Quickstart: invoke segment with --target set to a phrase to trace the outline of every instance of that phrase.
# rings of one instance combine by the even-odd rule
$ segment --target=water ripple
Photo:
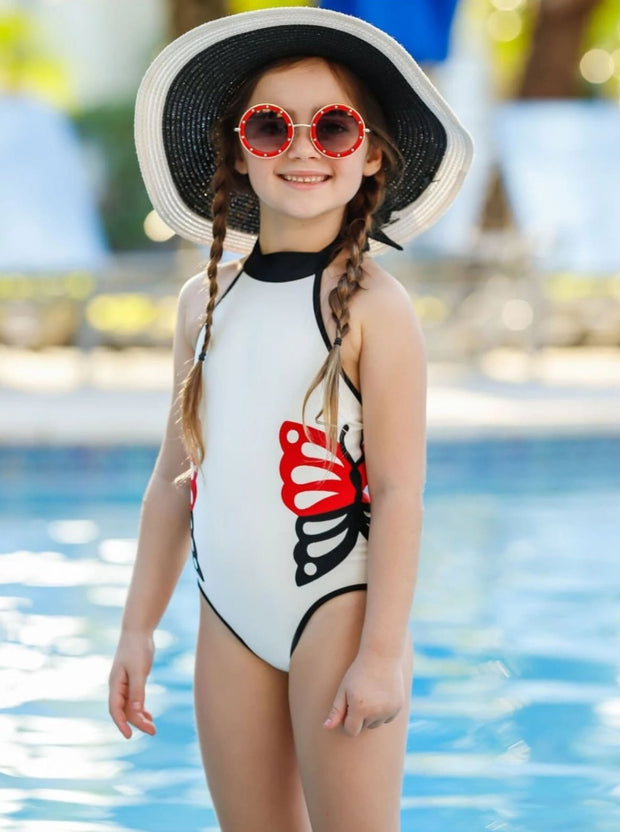
[[[569,455],[567,443],[450,444],[431,450],[419,584],[412,623],[416,656],[401,816],[402,832],[554,832],[613,832],[620,827],[620,565],[617,558],[620,442],[579,442]],[[0,708],[0,776],[2,828],[14,832],[214,832],[219,828],[205,784],[193,722],[191,681],[198,600],[190,564],[156,636],[157,655],[146,698],[158,721],[158,737],[123,741],[107,716],[107,678],[134,555],[140,492],[155,453],[136,455],[125,449],[109,454],[53,451],[52,457],[9,453],[15,484],[10,501],[0,507]],[[54,482],[68,466],[77,473],[70,483],[64,477],[60,497]],[[591,458],[602,468],[587,469]]]

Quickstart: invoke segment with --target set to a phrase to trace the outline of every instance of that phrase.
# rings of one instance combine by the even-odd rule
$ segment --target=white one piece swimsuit
[[[285,252],[263,255],[257,246],[214,309],[212,334],[203,368],[203,397],[200,414],[204,433],[205,459],[191,480],[192,553],[200,590],[217,615],[250,650],[275,667],[287,672],[292,654],[312,614],[321,604],[341,593],[365,589],[370,506],[364,458],[361,396],[345,374],[339,385],[338,455],[328,453],[324,428],[316,418],[322,404],[322,387],[315,389],[306,407],[307,439],[301,423],[302,403],[306,392],[331,346],[321,315],[320,302],[321,273],[329,258],[327,251],[316,253]],[[196,361],[202,346],[203,330],[196,343]],[[333,458],[332,472],[324,466]]]

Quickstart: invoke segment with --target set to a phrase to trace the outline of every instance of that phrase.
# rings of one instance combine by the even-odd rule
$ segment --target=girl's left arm
[[[403,655],[417,574],[419,547],[423,515],[423,494],[426,477],[426,402],[427,372],[423,335],[409,296],[403,287],[394,281],[375,300],[371,314],[364,319],[360,364],[360,385],[363,398],[364,444],[372,514],[368,552],[368,585],[367,604],[360,651],[396,658]]]
[[[423,493],[426,475],[426,360],[423,335],[409,296],[401,284],[384,274],[358,305],[362,323],[362,344],[360,356],[360,386],[363,400],[364,446],[372,510],[368,550],[366,610],[358,655],[342,682],[326,725],[328,729],[342,723],[346,732],[355,736],[365,727],[374,727],[392,721],[404,703],[401,669],[408,643],[407,632],[417,573],[419,547],[423,514]]]

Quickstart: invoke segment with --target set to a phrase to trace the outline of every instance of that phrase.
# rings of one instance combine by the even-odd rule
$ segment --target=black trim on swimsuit
[[[240,277],[243,272],[245,268],[241,267],[225,291],[217,301],[214,308],[216,308],[227,296],[230,292],[233,287],[238,281]],[[195,349],[196,352],[198,345],[198,341],[201,337],[201,335],[204,340],[204,334],[206,323],[201,325],[201,327],[198,333]]]
[[[221,297],[217,300],[216,307],[225,299],[244,271],[251,278],[264,282],[288,282],[316,275],[313,290],[313,305],[316,322],[328,352],[332,346],[323,319],[320,304],[320,294],[322,275],[331,258],[331,254],[335,242],[318,252],[276,252],[269,254],[262,254],[258,241],[244,264]],[[358,401],[362,403],[361,393],[355,386],[346,372],[342,369],[341,374],[345,382]]]
[[[312,276],[323,270],[331,258],[331,254],[334,243],[317,252],[284,251],[262,254],[258,240],[245,263],[244,270],[248,276],[259,281],[280,283],[292,281]]]
[[[310,619],[316,610],[326,602],[339,595],[354,591],[367,591],[367,583],[362,583],[339,588],[327,594],[314,602],[301,619],[294,635],[291,645],[290,655],[291,657]],[[239,635],[224,618],[215,607],[207,596],[199,582],[197,582],[198,587],[203,597],[212,610],[228,629],[248,650],[259,658],[261,658]]]
[[[290,651],[290,655],[292,655],[308,622],[316,610],[327,601],[339,595],[353,591],[362,590],[367,590],[367,583],[362,583],[339,588],[323,596],[313,603],[303,616],[297,628],[293,638]]]
[[[205,600],[217,616],[237,639],[251,652],[255,655],[257,655],[241,637],[224,618],[215,607],[207,596],[199,582],[197,582],[198,587]]]
[[[243,272],[245,268],[242,266],[229,285],[225,291],[217,301],[214,307],[216,307],[221,303],[231,290],[236,283]]]

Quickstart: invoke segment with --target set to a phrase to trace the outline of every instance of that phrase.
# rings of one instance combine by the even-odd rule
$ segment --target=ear
[[[363,176],[371,176],[377,173],[381,169],[383,158],[383,154],[380,148],[369,144],[363,171]]]
[[[247,175],[248,171],[247,161],[246,163],[245,155],[237,156],[235,161],[234,166],[236,172],[243,175]]]

